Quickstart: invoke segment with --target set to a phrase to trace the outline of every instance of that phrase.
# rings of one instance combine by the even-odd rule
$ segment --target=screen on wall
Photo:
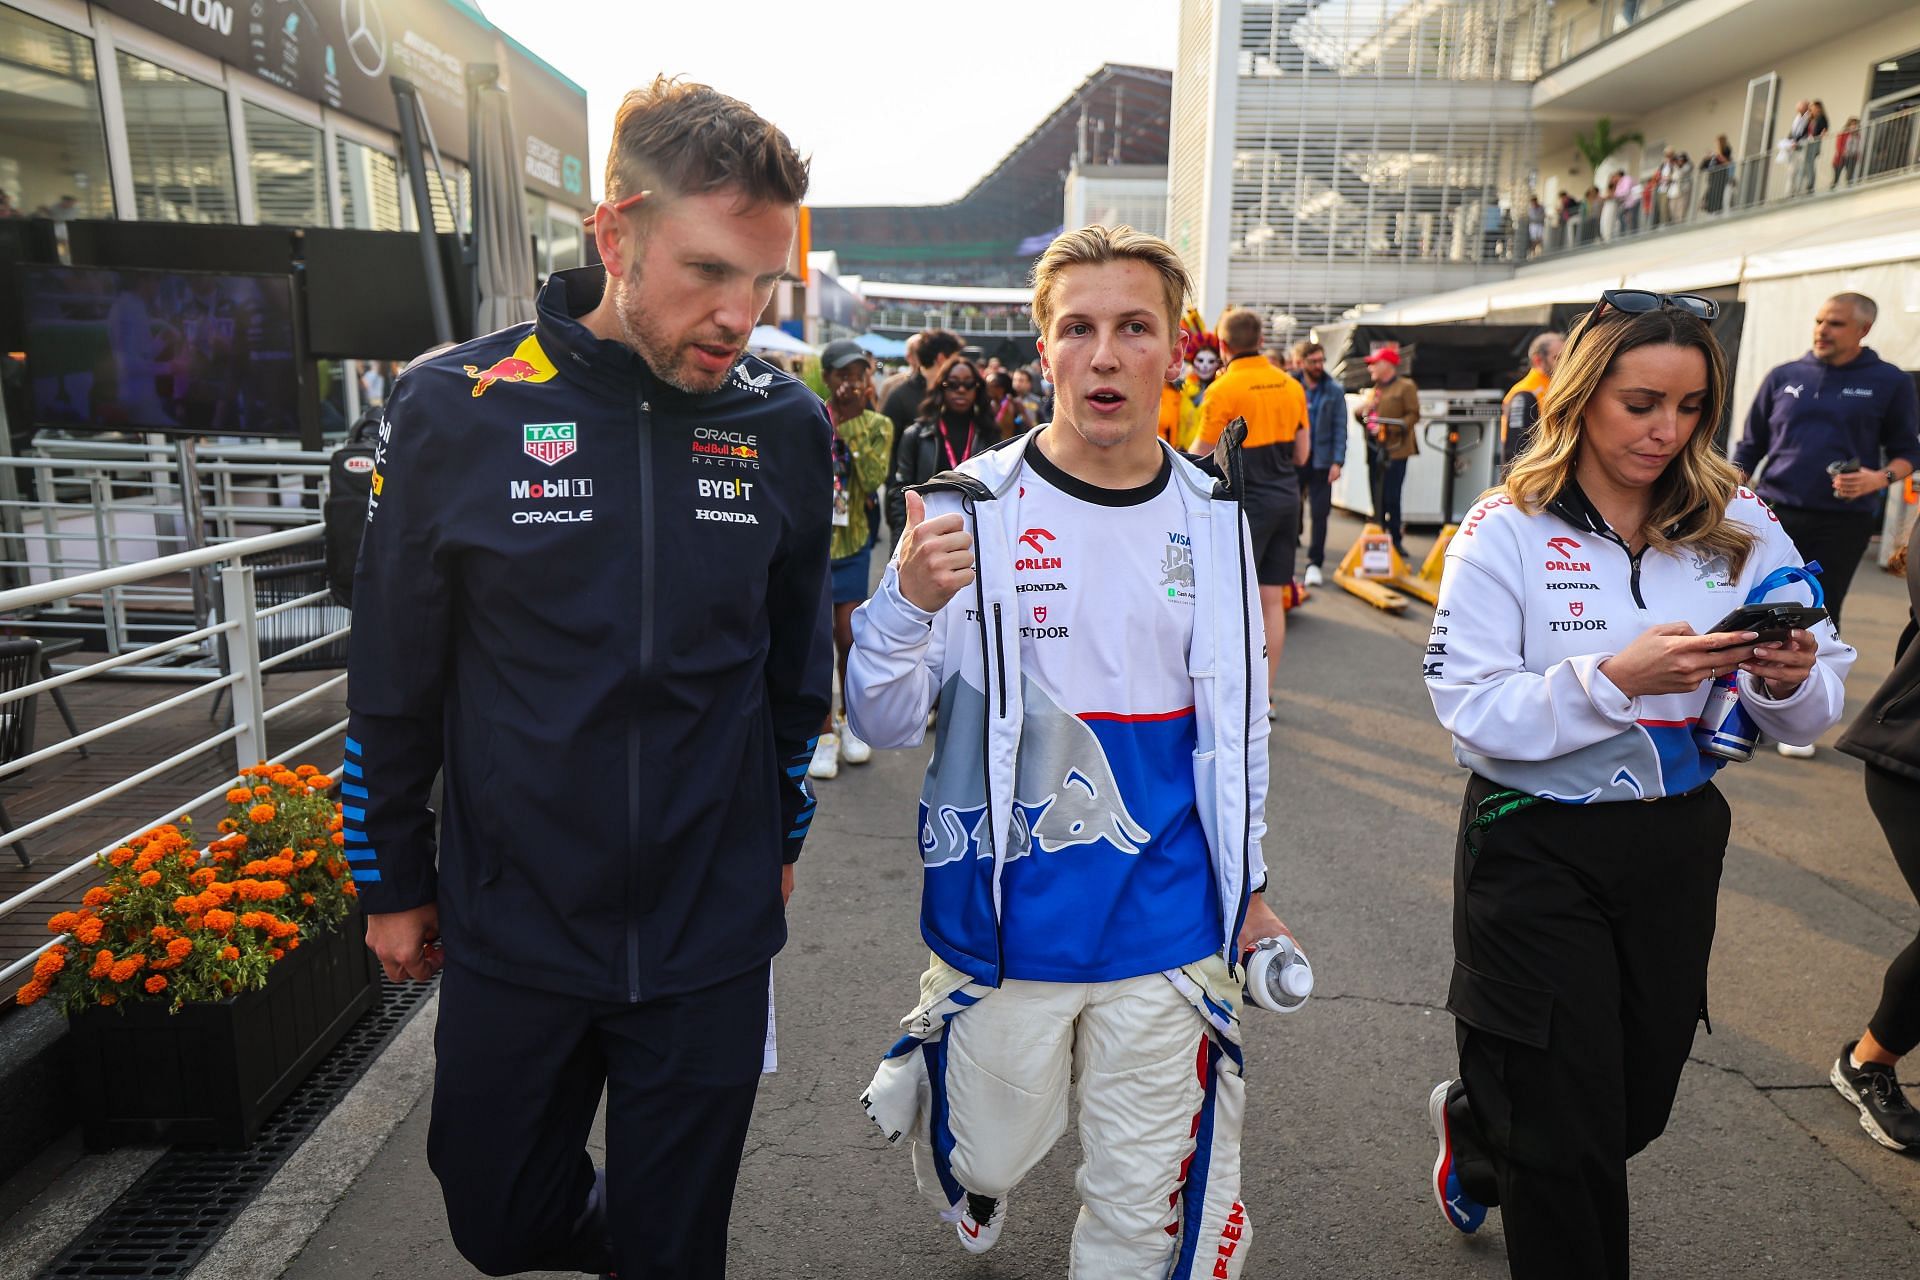
[[[24,269],[25,347],[35,426],[73,430],[150,431],[200,435],[299,437],[299,383],[290,278],[283,276],[35,266]]]

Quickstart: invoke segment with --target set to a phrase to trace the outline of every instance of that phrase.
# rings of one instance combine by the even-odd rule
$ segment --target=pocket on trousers
[[[1530,987],[1483,973],[1455,960],[1446,1007],[1459,1020],[1480,1031],[1544,1051],[1548,1048],[1551,1026],[1553,995],[1549,990]]]

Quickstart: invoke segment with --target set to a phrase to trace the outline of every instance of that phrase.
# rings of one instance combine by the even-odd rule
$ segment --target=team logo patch
[[[577,423],[523,424],[523,450],[525,454],[547,465],[551,466],[573,455],[577,449]]]
[[[476,382],[471,393],[477,399],[497,382],[544,383],[556,376],[556,369],[539,344],[535,336],[530,334],[516,348],[512,356],[506,357],[483,369],[473,365],[464,365],[464,373]]]
[[[1574,601],[1569,604],[1569,612],[1572,617],[1579,617],[1583,615],[1584,611],[1584,601]]]

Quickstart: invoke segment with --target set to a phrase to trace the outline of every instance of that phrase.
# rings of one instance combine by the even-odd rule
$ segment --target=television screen
[[[216,274],[126,269],[31,266],[24,269],[25,347],[35,426],[77,430],[156,431],[182,434],[299,437],[299,388],[290,278],[284,276]]]

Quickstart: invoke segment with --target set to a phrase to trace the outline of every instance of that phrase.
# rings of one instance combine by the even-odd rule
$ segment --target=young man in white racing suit
[[[1286,929],[1261,898],[1267,736],[1264,641],[1247,533],[1232,479],[1218,482],[1158,440],[1159,391],[1180,362],[1178,317],[1189,281],[1172,248],[1154,236],[1093,226],[1057,238],[1034,269],[1034,309],[1042,355],[1059,390],[1055,419],[909,492],[907,527],[876,595],[855,614],[846,703],[856,732],[878,747],[916,745],[937,703],[936,744],[919,805],[923,934],[933,953],[921,998],[862,1101],[890,1141],[911,1137],[918,1182],[972,1253],[992,1248],[1007,1218],[1008,1194],[1066,1130],[1071,1077],[1080,1080],[1081,1199],[1069,1274],[1089,1280],[1240,1275],[1251,1232],[1240,1194],[1239,1141],[1244,1089],[1239,1029],[1242,948]]]

